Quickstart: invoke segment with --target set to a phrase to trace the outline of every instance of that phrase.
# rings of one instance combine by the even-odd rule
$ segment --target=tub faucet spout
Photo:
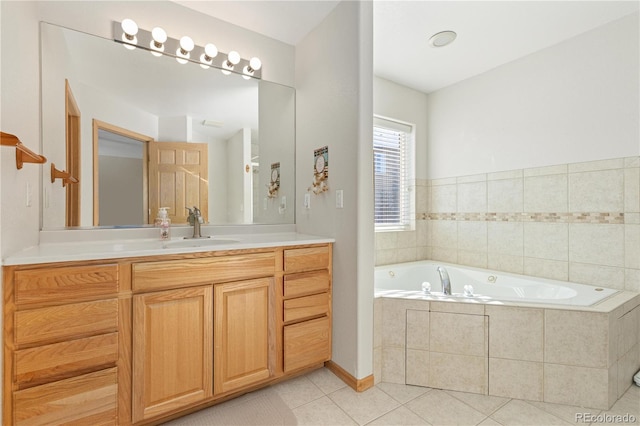
[[[439,266],[438,265],[437,270],[439,274],[442,286],[442,290],[445,295],[451,295],[451,285],[449,276],[447,270],[443,267]]]

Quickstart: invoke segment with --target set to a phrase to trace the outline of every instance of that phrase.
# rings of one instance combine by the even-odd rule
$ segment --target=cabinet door
[[[209,398],[212,394],[212,353],[213,341],[212,320],[213,316],[212,295],[212,286],[207,286],[139,295],[134,296],[133,341],[133,421],[137,422]]]
[[[275,352],[274,278],[264,278],[253,280],[215,285],[214,296],[215,313],[214,354],[214,392],[218,394],[238,389],[269,378],[274,370]]]

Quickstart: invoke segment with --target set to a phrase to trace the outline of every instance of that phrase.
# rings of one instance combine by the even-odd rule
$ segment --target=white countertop
[[[276,247],[283,246],[330,243],[336,242],[333,238],[329,238],[291,232],[267,233],[222,235],[200,240],[190,240],[179,237],[166,241],[155,239],[131,239],[94,241],[42,243],[37,246],[31,247],[7,257],[3,262],[4,265],[16,265],[71,261],[125,258],[132,257],[203,252]]]

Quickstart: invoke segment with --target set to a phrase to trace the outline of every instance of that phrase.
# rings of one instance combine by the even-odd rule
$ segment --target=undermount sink
[[[190,239],[174,240],[164,243],[164,246],[168,248],[174,248],[197,247],[202,247],[233,244],[239,242],[239,240],[232,239],[218,238],[201,238],[199,239]]]

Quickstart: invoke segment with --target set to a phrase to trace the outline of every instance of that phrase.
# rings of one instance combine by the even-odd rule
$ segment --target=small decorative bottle
[[[155,226],[160,229],[160,240],[166,240],[170,239],[170,225],[171,221],[167,214],[168,207],[159,207],[158,215],[155,220]]]

